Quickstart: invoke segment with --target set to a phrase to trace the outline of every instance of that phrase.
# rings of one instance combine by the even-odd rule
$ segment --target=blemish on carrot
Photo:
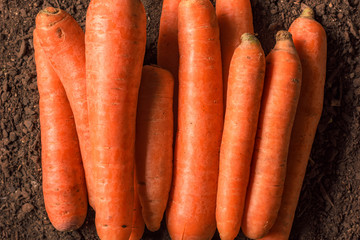
[[[295,83],[299,83],[300,81],[298,79],[294,78],[291,80]]]
[[[57,28],[56,30],[56,34],[58,38],[62,38],[63,34],[63,32],[61,28]]]

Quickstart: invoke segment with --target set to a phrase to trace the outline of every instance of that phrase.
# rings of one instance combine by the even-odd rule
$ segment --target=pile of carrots
[[[215,9],[209,0],[164,0],[158,45],[158,65],[143,66],[146,42],[146,13],[140,0],[91,0],[87,13],[85,33],[74,19],[65,11],[50,7],[38,12],[34,34],[34,44],[38,86],[40,97],[40,116],[42,151],[43,191],[46,210],[53,226],[60,231],[69,231],[79,228],[85,220],[88,204],[96,211],[95,224],[100,239],[141,239],[145,225],[151,231],[158,231],[165,212],[167,228],[172,239],[211,239],[217,228],[222,240],[233,240],[241,230],[248,238],[274,240],[288,239],[317,126],[322,112],[326,64],[327,39],[324,29],[314,18],[313,9],[305,8],[300,17],[295,20],[288,31],[279,31],[276,35],[276,44],[266,58],[260,42],[254,35],[250,0],[217,0]]]

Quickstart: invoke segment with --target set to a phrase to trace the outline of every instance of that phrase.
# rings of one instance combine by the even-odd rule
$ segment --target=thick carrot
[[[141,239],[144,232],[145,226],[144,220],[142,214],[142,209],[139,198],[138,193],[137,180],[136,173],[135,171],[134,178],[134,199],[133,216],[132,229],[131,234],[129,240],[139,240]]]
[[[166,208],[172,179],[173,143],[173,92],[174,80],[170,72],[156,66],[144,66],[143,68],[141,84],[139,92],[139,98],[137,114],[136,151],[136,163],[137,181],[140,201],[142,206],[142,214],[147,227],[151,231],[156,231],[160,228],[160,224]]]
[[[249,179],[250,166],[255,138],[264,82],[265,70],[265,56],[260,43],[254,35],[246,33],[241,36],[241,43],[236,49],[232,58],[229,74],[227,106],[225,116],[224,127],[220,151],[220,158],[219,177],[216,208],[216,218],[218,231],[222,240],[233,240],[239,232],[244,208],[246,192]]]
[[[90,128],[91,126],[91,140],[92,156],[94,160],[95,187],[96,197],[95,201],[96,209],[96,228],[101,239],[129,239],[131,232],[132,218],[133,214],[132,207],[134,203],[134,179],[135,145],[136,109],[146,42],[146,17],[144,8],[140,0],[92,0],[88,8],[86,28],[86,77]]]
[[[228,79],[230,64],[233,55],[236,48],[241,42],[241,35],[244,33],[254,33],[253,25],[253,21],[251,5],[250,0],[216,0],[216,14],[218,19],[220,31],[220,35],[222,58],[222,68],[224,87],[224,104],[226,104],[227,90]]]
[[[243,231],[247,237],[255,239],[263,237],[268,232],[275,222],[281,202],[286,172],[286,162],[291,133],[299,97],[301,85],[302,74],[300,61],[292,40],[290,32],[281,31],[276,34],[276,44],[274,48],[266,58],[267,63],[264,89],[260,111],[258,127],[251,167],[250,179],[246,199],[242,227]]]
[[[93,166],[90,154],[90,148],[89,129],[87,105],[86,90],[85,65],[85,50],[84,33],[76,21],[69,14],[62,10],[49,7],[40,11],[36,18],[36,31],[38,35],[40,43],[46,54],[50,60],[55,71],[59,77],[64,87],[72,109],[75,118],[76,128],[79,137],[81,153],[84,167],[90,206],[94,207],[94,187]]]
[[[182,0],[179,5],[179,51],[180,55],[179,76],[179,110],[178,129],[176,141],[173,182],[167,212],[167,226],[172,239],[211,239],[216,229],[215,212],[219,155],[223,122],[223,97],[221,65],[221,55],[218,26],[214,8],[209,0]]]
[[[314,14],[312,8],[306,8],[298,19],[293,22],[289,30],[293,36],[294,43],[301,61],[303,72],[301,92],[293,128],[290,143],[287,170],[282,201],[277,220],[270,232],[264,239],[271,240],[284,240],[289,238],[290,233],[305,173],[316,131],[321,115],[323,103],[325,78],[326,74],[326,65],[327,45],[326,34],[322,26],[312,18]]]
[[[64,89],[57,74],[54,71],[41,46],[35,30],[34,35],[34,41],[35,57],[37,73],[37,81],[40,98],[39,104],[40,108],[41,141],[42,147],[42,176],[45,207],[50,220],[54,227],[60,231],[67,231],[79,228],[83,223],[85,219],[87,211],[87,197],[84,173],[74,119],[72,111]]]

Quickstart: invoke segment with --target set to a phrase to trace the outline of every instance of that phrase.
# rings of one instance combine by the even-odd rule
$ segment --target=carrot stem
[[[51,7],[47,7],[47,8],[40,10],[40,13],[51,15],[55,15],[60,13],[60,9]]]
[[[244,33],[243,35],[242,33],[241,39],[242,43],[243,41],[246,42],[260,44],[260,41],[255,37],[256,36],[250,33]]]
[[[301,14],[300,17],[309,18],[314,19],[314,12],[312,8],[308,7],[306,7]]]
[[[276,40],[277,42],[280,41],[290,40],[293,41],[292,38],[292,36],[290,32],[286,31],[281,30],[283,31],[278,31],[276,35]]]

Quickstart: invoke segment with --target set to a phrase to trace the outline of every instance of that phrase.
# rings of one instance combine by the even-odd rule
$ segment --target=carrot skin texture
[[[252,34],[242,34],[242,42],[236,49],[232,58],[229,74],[227,105],[225,116],[224,127],[220,151],[219,180],[218,185],[216,209],[216,218],[218,231],[222,240],[233,240],[239,234],[245,201],[246,192],[249,179],[250,167],[257,127],[258,117],[260,109],[261,99],[263,89],[265,72],[265,55],[259,41]]]
[[[277,220],[270,232],[262,239],[271,240],[284,240],[289,238],[290,233],[307,166],[308,161],[315,136],[317,127],[321,116],[323,104],[325,79],[326,77],[326,65],[327,45],[326,34],[324,29],[320,24],[310,17],[300,17],[291,24],[289,31],[293,36],[294,44],[301,60],[303,72],[301,92],[298,106],[291,137],[289,149],[287,170],[282,201]]]
[[[266,69],[264,89],[260,111],[258,127],[255,143],[253,157],[251,167],[250,179],[247,193],[242,226],[242,230],[247,237],[254,239],[260,238],[267,234],[275,222],[281,202],[286,172],[286,163],[291,133],[292,128],[300,93],[302,73],[300,60],[291,39],[291,34],[285,31],[280,31],[277,35],[277,42],[274,48],[266,58]]]
[[[142,214],[142,210],[138,194],[137,181],[136,172],[134,175],[134,201],[133,216],[132,231],[129,240],[139,240],[141,239],[144,232],[145,226],[144,220]]]
[[[224,103],[226,106],[227,88],[228,80],[230,64],[234,51],[241,42],[241,37],[243,33],[254,33],[253,24],[253,19],[251,5],[250,0],[216,0],[216,14],[218,19],[220,31],[220,37],[222,57],[222,65],[224,96]]]
[[[143,66],[142,78],[139,93],[137,120],[136,143],[136,161],[137,183],[142,209],[142,214],[147,227],[151,231],[158,231],[167,205],[171,185],[173,161],[173,99],[174,79],[170,72],[156,66]]]
[[[35,59],[37,71],[37,81],[40,98],[39,104],[40,110],[41,139],[42,147],[42,175],[44,200],[46,211],[53,226],[60,231],[68,231],[77,229],[82,225],[86,217],[87,211],[87,196],[84,172],[82,164],[80,151],[73,114],[64,89],[59,78],[55,72],[41,46],[35,29],[34,34],[34,39]]]
[[[178,130],[176,139],[173,181],[167,211],[167,227],[172,239],[211,239],[216,229],[215,212],[218,171],[218,164],[222,129],[223,125],[223,97],[219,32],[217,21],[214,8],[209,0],[182,0],[179,5],[179,23],[179,51],[180,55],[179,76],[179,107]]]
[[[134,198],[134,176],[135,146],[136,109],[146,42],[146,18],[144,8],[140,0],[92,0],[87,11],[86,41],[86,76],[89,116],[89,121],[91,129],[91,140],[92,156],[94,160],[95,187],[96,197],[95,201],[96,209],[96,216],[95,220],[97,232],[101,239],[129,239],[131,232]]]
[[[41,11],[36,18],[36,29],[39,39],[41,45],[49,59],[55,71],[59,77],[63,85],[70,103],[75,119],[77,134],[79,139],[82,158],[85,174],[89,200],[90,205],[94,208],[94,190],[93,163],[90,154],[90,141],[86,92],[85,63],[85,50],[84,33],[78,23],[69,14],[62,10],[49,7]]]

